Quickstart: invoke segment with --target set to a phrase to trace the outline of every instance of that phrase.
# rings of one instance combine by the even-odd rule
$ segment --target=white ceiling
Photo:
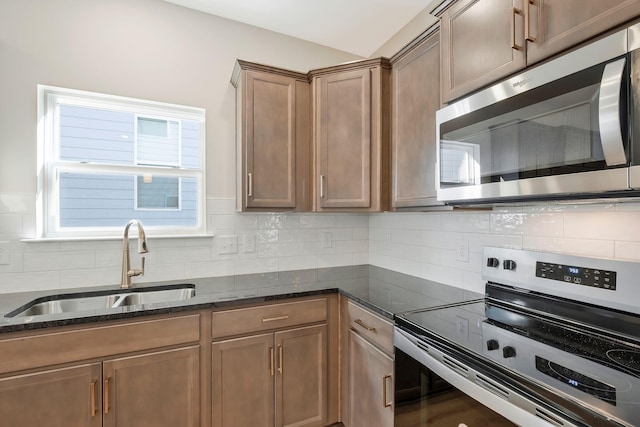
[[[364,57],[368,57],[390,38],[430,4],[433,0],[165,0],[173,3],[208,13],[320,44]]]

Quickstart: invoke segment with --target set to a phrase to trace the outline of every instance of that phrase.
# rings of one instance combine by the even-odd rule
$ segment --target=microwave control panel
[[[552,263],[544,262],[536,262],[536,277],[553,280],[585,286],[600,288],[608,290],[616,290],[616,271],[611,271],[598,269]]]

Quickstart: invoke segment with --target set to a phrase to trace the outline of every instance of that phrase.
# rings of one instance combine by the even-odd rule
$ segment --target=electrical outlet
[[[331,248],[332,246],[332,233],[330,232],[323,232],[322,235],[322,247],[325,248]]]
[[[456,261],[463,262],[468,262],[469,260],[469,244],[468,240],[464,239],[458,242],[458,245],[456,249]]]
[[[256,251],[256,238],[255,234],[244,234],[243,237],[243,252],[246,253],[252,253]]]
[[[0,265],[6,265],[10,264],[10,242],[6,241],[2,241],[1,243],[0,241]]]
[[[218,250],[218,254],[232,254],[237,253],[237,236],[233,235],[231,236],[218,236],[218,242],[217,246]]]

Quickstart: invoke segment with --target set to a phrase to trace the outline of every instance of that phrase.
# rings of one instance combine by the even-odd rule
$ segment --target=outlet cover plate
[[[237,235],[231,235],[229,236],[218,236],[218,245],[217,243],[218,254],[234,254],[238,252],[237,245]]]
[[[461,262],[465,262],[465,263],[469,262],[469,241],[465,239],[463,239],[458,241],[458,244],[456,248],[456,261]]]

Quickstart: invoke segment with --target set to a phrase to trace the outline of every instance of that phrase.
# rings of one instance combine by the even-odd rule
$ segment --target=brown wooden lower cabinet
[[[102,414],[101,363],[93,363],[14,376],[0,379],[0,426],[5,427],[28,426],[49,426],[53,427],[76,426],[98,427],[102,425]]]
[[[346,427],[394,427],[394,363],[393,324],[390,320],[377,315],[367,308],[345,298],[341,298],[341,331],[341,356],[342,382],[341,387],[342,421]]]
[[[193,346],[184,348],[155,352],[109,360],[103,363],[103,411],[105,427],[196,427],[200,425],[199,414],[200,366],[199,362],[200,346]]]
[[[37,372],[0,379],[0,427],[33,426],[49,426],[53,427],[82,426],[97,427],[101,426],[122,427],[130,426],[143,427],[195,427],[199,425],[199,346],[163,351],[115,359],[108,361]]]
[[[0,336],[0,427],[33,426],[134,427],[248,427],[320,427],[338,421],[339,367],[338,295],[206,313],[197,312],[170,316],[151,316],[142,320],[127,320],[4,335]],[[237,320],[246,328],[236,329]]]
[[[216,427],[277,426],[324,426],[327,422],[327,326],[323,324],[215,342],[212,347],[212,424]]]
[[[387,426],[392,427],[394,422],[393,401],[393,384],[394,360],[352,330],[349,330],[348,389],[350,402],[349,409],[349,427]]]

